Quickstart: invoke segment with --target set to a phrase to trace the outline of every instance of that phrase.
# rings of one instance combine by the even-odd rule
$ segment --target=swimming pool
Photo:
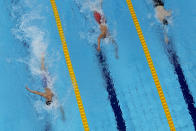
[[[94,19],[92,11],[98,9],[98,0],[91,1],[87,0],[80,1],[78,0],[56,0],[56,3],[70,55],[71,60],[79,88],[86,116],[90,130],[101,131],[115,130],[156,131],[165,131],[170,129],[156,88],[141,44],[130,13],[126,1],[115,1],[111,0],[103,1],[103,9],[110,32],[117,42],[119,54],[119,59],[115,59],[114,47],[107,38],[101,46],[101,53],[97,52],[95,47],[99,32],[99,28]],[[0,81],[1,85],[0,100],[1,104],[0,113],[0,130],[13,131],[73,131],[84,130],[81,119],[80,114],[65,59],[53,12],[50,1],[43,1],[13,0],[11,1],[1,0],[0,5],[3,5],[1,9],[0,32],[0,61],[1,65],[0,74]],[[172,9],[172,17],[169,26],[165,29],[169,37],[170,45],[166,45],[163,39],[164,29],[154,16],[154,11],[151,0],[143,0],[141,1],[132,1],[139,22],[148,47],[172,117],[176,130],[183,131],[191,131],[195,130],[196,117],[195,112],[196,80],[194,75],[196,72],[195,68],[196,64],[194,60],[196,46],[195,45],[194,17],[196,13],[194,9],[196,2],[192,0],[188,3],[184,1],[165,1],[165,5],[167,9]],[[55,93],[55,101],[50,107],[46,106],[44,101],[41,97],[28,93],[24,87],[28,85],[30,89],[43,91],[40,74],[40,58],[45,53],[46,66],[50,76],[50,87]],[[61,111],[62,106],[64,113]]]

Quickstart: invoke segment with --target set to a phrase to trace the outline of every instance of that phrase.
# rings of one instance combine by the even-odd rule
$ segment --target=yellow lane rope
[[[160,84],[155,68],[153,64],[152,59],[151,57],[146,43],[140,26],[133,7],[131,0],[126,0],[128,6],[135,26],[140,40],[143,47],[144,52],[150,69],[158,92],[163,108],[166,115],[166,117],[168,121],[169,126],[171,131],[175,131],[174,123],[173,122],[168,106],[166,102],[166,100],[164,96],[163,91]]]
[[[61,41],[63,48],[65,58],[68,69],[71,79],[75,94],[79,109],[82,121],[85,131],[89,131],[89,128],[86,116],[82,102],[82,101],[78,87],[75,75],[73,69],[70,58],[66,42],[64,35],[63,30],[60,19],[56,4],[55,0],[50,0],[53,10],[57,26],[61,40]]]

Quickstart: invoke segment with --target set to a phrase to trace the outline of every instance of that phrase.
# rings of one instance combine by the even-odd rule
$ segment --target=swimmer
[[[26,86],[25,88],[30,92],[41,96],[45,98],[46,100],[46,105],[50,105],[52,102],[52,97],[54,96],[51,90],[49,90],[51,89],[46,87],[45,89],[44,87],[45,91],[44,93],[36,91],[34,91],[30,89]]]
[[[171,11],[166,11],[164,7],[164,3],[160,0],[153,0],[155,9],[156,11],[156,16],[160,21],[163,25],[168,25],[167,17],[171,16]]]
[[[34,91],[28,88],[28,86],[25,87],[29,92],[39,95],[45,98],[46,100],[46,105],[50,105],[52,103],[52,99],[54,95],[51,90],[50,87],[49,89],[47,84],[48,82],[46,74],[46,71],[44,63],[44,57],[42,57],[41,66],[41,70],[43,74],[43,81],[42,79],[44,90],[45,88],[45,92],[44,93],[42,92]]]
[[[100,30],[101,32],[97,39],[98,43],[98,45],[97,50],[99,51],[101,50],[100,45],[101,39],[108,38],[109,38],[110,42],[111,40],[113,45],[114,43],[115,48],[115,56],[117,60],[118,58],[118,46],[116,42],[111,36],[108,30],[108,28],[106,24],[106,20],[104,16],[100,13],[98,11],[94,11],[94,17],[97,22],[99,25]]]
[[[104,16],[102,16],[99,12],[95,11],[94,10],[94,15],[95,19],[99,25],[101,33],[98,38],[97,41],[98,39],[98,45],[97,50],[100,51],[100,43],[101,39],[102,39],[106,38],[108,33],[108,29],[106,24],[106,20],[105,20]]]

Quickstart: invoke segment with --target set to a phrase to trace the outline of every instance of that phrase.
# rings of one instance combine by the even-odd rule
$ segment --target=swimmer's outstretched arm
[[[42,56],[41,63],[41,70],[44,71],[45,71],[45,63],[44,65],[45,60],[44,56]]]
[[[45,97],[44,93],[38,92],[39,91],[34,91],[28,88],[28,86],[24,87],[30,92],[41,96]]]

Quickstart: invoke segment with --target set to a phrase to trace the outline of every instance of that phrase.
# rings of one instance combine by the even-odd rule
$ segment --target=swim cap
[[[94,11],[94,16],[95,20],[99,23],[97,24],[101,24],[101,17],[102,17],[100,13],[96,11]]]
[[[46,105],[50,105],[52,102],[53,101],[46,101]]]
[[[168,25],[168,21],[165,19],[163,19],[163,23],[164,25]]]

